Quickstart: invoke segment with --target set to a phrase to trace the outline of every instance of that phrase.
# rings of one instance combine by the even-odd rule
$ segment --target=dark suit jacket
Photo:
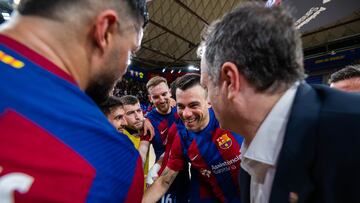
[[[275,177],[269,202],[277,203],[288,202],[290,193],[294,194],[298,202],[328,202],[360,203],[360,94],[353,94],[342,92],[323,86],[312,86],[305,84],[299,86],[291,111],[285,134],[283,145],[279,155]],[[250,178],[246,172],[242,170],[240,177],[240,181],[242,192],[242,203],[249,202],[249,189]]]

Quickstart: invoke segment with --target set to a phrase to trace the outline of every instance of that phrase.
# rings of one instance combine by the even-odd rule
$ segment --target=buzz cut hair
[[[73,12],[73,14],[79,14],[87,15],[89,11],[98,9],[103,7],[106,8],[111,8],[115,10],[119,13],[126,13],[126,15],[130,16],[134,19],[143,21],[143,28],[149,20],[149,17],[147,9],[146,0],[81,0],[21,0],[17,8],[17,9],[21,15],[26,15],[39,16],[45,18],[56,20],[60,21],[69,16],[69,12]],[[79,12],[74,13],[75,9]]]
[[[121,101],[123,105],[134,105],[141,102],[139,100],[136,96],[130,95],[126,95],[121,97],[120,96],[120,101]]]

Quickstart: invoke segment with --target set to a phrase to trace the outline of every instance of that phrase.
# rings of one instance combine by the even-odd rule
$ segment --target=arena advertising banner
[[[322,56],[306,59],[304,63],[305,67],[306,70],[310,72],[338,67],[341,67],[346,65],[353,64],[357,63],[358,60],[360,60],[360,48],[356,48],[354,49],[341,51],[336,53],[330,53]]]
[[[355,11],[360,10],[360,0],[268,0],[266,3],[267,6],[274,6],[281,5],[290,8],[291,12],[296,20],[296,25],[299,30],[303,33],[311,32],[319,28],[328,26],[334,23],[339,20],[351,15]]]

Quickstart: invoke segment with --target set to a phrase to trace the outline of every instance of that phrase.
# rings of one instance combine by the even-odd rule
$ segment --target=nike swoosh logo
[[[165,129],[159,132],[162,134],[164,134],[168,128]]]
[[[191,161],[193,161],[200,155],[199,154],[195,155],[192,159],[191,157]]]

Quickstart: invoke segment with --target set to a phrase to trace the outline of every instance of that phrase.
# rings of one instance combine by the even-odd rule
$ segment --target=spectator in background
[[[344,68],[332,74],[331,75],[329,81],[330,87],[349,92],[360,92],[360,65],[350,65],[352,66],[347,66]]]
[[[0,202],[140,202],[143,191],[143,173],[139,154],[128,140],[116,131],[96,105],[103,102],[118,79],[125,73],[129,56],[139,48],[147,18],[145,0],[108,0],[104,1],[94,0],[22,0],[10,20],[1,25],[0,32],[0,147],[0,176],[1,188]]]
[[[147,107],[148,109],[149,104],[146,92],[147,92],[145,84],[134,80],[122,79],[124,80],[119,81],[116,85],[113,92],[113,95],[120,97],[126,95],[132,95],[136,96],[139,100],[141,105],[141,107],[144,113],[147,112]]]
[[[336,91],[326,86],[312,85],[304,83],[303,53],[300,34],[290,14],[281,7],[266,8],[262,3],[248,2],[241,5],[210,26],[208,35],[202,43],[204,50],[201,61],[201,70],[202,84],[208,88],[209,98],[216,115],[222,127],[243,135],[245,139],[241,148],[241,162],[240,183],[242,202],[265,203],[306,202],[360,202],[359,188],[360,176],[360,135],[360,95]]]

